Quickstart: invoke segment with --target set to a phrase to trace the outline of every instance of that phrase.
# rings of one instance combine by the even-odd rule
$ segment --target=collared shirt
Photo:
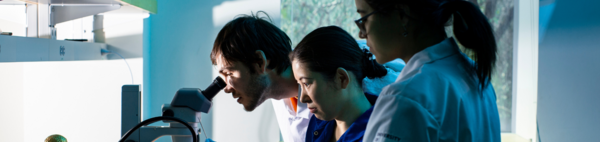
[[[371,115],[364,138],[365,141],[378,142],[500,142],[500,124],[495,93],[491,83],[481,89],[477,76],[472,69],[474,62],[460,52],[456,43],[452,37],[425,49],[415,54],[406,65],[397,80],[383,89]]]
[[[282,138],[286,142],[304,142],[307,127],[309,123],[310,118],[312,115],[309,110],[306,103],[301,103],[303,102],[298,101],[296,111],[294,109],[290,100],[291,99],[282,99],[280,100],[272,100],[273,106],[275,111],[279,126]],[[301,90],[298,90],[298,98],[300,98]]]
[[[336,122],[335,120],[328,121],[320,120],[313,116],[310,121],[308,127],[306,137],[306,142],[329,142],[335,134]],[[338,142],[353,142],[362,141],[365,130],[371,114],[373,110],[373,107],[371,107],[357,118],[351,125],[343,134],[339,139]],[[371,104],[374,105],[376,100],[378,96],[367,93],[365,95]]]

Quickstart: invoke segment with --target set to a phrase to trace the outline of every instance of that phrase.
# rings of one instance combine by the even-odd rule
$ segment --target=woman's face
[[[369,49],[376,57],[376,61],[381,64],[383,64],[399,57],[398,44],[397,46],[398,40],[402,39],[401,34],[404,31],[401,27],[401,23],[396,19],[398,15],[384,16],[380,13],[376,13],[371,15],[364,21],[365,27],[365,31],[361,31],[362,36],[358,36],[367,40],[367,45],[371,48]],[[358,13],[363,17],[375,11],[365,0],[355,0],[356,5]]]
[[[329,121],[335,119],[340,113],[343,107],[345,98],[343,97],[341,89],[336,88],[336,81],[331,81],[323,76],[322,73],[310,71],[305,63],[300,62],[296,60],[292,60],[292,67],[295,79],[301,87],[301,95],[299,99],[302,103],[307,103],[308,107],[313,114],[319,119]]]

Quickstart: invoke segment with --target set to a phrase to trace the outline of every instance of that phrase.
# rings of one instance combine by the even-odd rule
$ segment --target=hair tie
[[[368,49],[364,48],[362,50],[363,54],[363,58],[366,58],[366,60],[370,60],[373,55]]]
[[[372,74],[372,70],[376,67],[375,66],[373,62],[376,60],[370,59],[374,56],[373,55],[368,49],[364,48],[362,49],[363,55],[363,61],[362,59],[363,67],[363,76],[369,76],[369,74]]]

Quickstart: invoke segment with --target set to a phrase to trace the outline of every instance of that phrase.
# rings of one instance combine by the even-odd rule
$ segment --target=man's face
[[[216,66],[220,74],[224,79],[227,84],[224,90],[227,93],[231,93],[235,99],[237,97],[237,102],[243,105],[246,111],[252,111],[266,100],[264,93],[268,85],[267,75],[262,75],[257,73],[253,74],[249,73],[252,68],[247,67],[241,62],[237,61],[225,62],[223,58],[219,56]]]

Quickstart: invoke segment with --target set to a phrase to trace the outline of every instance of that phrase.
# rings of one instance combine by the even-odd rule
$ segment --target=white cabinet
[[[21,37],[17,37],[0,35],[0,62],[19,62],[42,61],[62,61],[85,60],[100,60],[104,58],[101,54],[101,49],[106,49],[106,44],[100,43],[83,42],[65,41],[39,38]]]

